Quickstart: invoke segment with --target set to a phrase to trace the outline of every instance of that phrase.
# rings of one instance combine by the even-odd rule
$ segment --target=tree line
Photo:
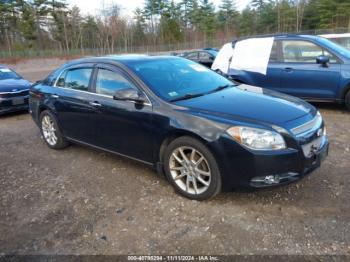
[[[238,11],[234,0],[222,0],[220,5],[216,6],[209,0],[145,0],[143,6],[136,9],[133,17],[125,17],[122,13],[122,7],[115,4],[102,8],[97,15],[83,15],[78,7],[70,7],[65,0],[0,0],[0,53],[7,55],[12,55],[19,52],[32,51],[42,52],[54,50],[60,54],[72,54],[76,51],[80,54],[96,52],[100,54],[111,53],[165,50],[197,47],[207,45],[218,45],[218,40],[225,40],[242,36],[281,32],[315,32],[316,30],[340,28],[350,31],[350,0],[251,0],[250,4],[242,11]]]

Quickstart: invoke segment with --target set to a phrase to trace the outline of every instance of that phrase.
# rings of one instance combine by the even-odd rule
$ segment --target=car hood
[[[31,85],[32,84],[28,81],[24,79],[8,79],[4,80],[0,80],[0,92],[12,92],[19,91],[25,89],[29,89],[29,88]],[[18,90],[15,90],[16,89]]]
[[[242,84],[235,87],[226,89],[218,92],[191,99],[178,101],[176,105],[188,108],[189,110],[230,120],[241,121],[247,121],[271,124],[279,124],[286,123],[304,116],[308,114],[312,115],[316,115],[316,109],[308,103],[300,99],[274,91],[257,87]]]

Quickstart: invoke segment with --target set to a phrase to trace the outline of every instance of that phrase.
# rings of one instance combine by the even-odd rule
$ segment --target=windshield
[[[167,101],[171,101],[186,96],[191,95],[206,94],[221,89],[220,87],[230,86],[234,84],[227,79],[207,68],[201,65],[186,59],[178,58],[169,58],[167,59],[136,61],[129,62],[128,65],[152,90],[155,93],[163,99]]]
[[[0,80],[15,79],[21,79],[21,77],[11,70],[7,68],[0,68]]]
[[[328,47],[332,49],[348,59],[350,59],[350,50],[347,49],[332,41],[322,37],[319,37],[319,41]]]

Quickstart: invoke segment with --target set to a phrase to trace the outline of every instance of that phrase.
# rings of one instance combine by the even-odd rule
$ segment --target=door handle
[[[293,70],[293,68],[289,67],[285,68],[284,67],[284,71],[288,72],[292,72]]]
[[[59,96],[55,94],[52,94],[51,97],[57,99],[59,98]]]
[[[93,103],[92,101],[88,103],[91,104],[89,105],[96,107],[101,107],[101,104],[100,103],[95,101]]]

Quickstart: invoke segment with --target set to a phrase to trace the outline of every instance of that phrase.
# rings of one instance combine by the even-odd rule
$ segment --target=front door
[[[280,91],[303,98],[329,100],[335,98],[336,92],[338,87],[340,75],[340,62],[336,57],[321,47],[309,41],[297,40],[281,40],[283,61],[281,64],[282,70]],[[316,58],[320,55],[325,55],[330,58],[330,62],[328,66],[321,65],[316,63]]]
[[[114,100],[113,96],[118,89],[125,88],[135,88],[142,92],[131,79],[130,77],[116,67],[105,65],[98,65],[96,76],[94,82],[94,93],[91,98],[95,104],[98,114],[94,114],[92,120],[95,131],[95,145],[124,155],[148,162],[153,162],[153,152],[152,147],[153,143],[152,134],[152,107],[150,103],[146,103],[142,105],[129,101],[122,101]]]

